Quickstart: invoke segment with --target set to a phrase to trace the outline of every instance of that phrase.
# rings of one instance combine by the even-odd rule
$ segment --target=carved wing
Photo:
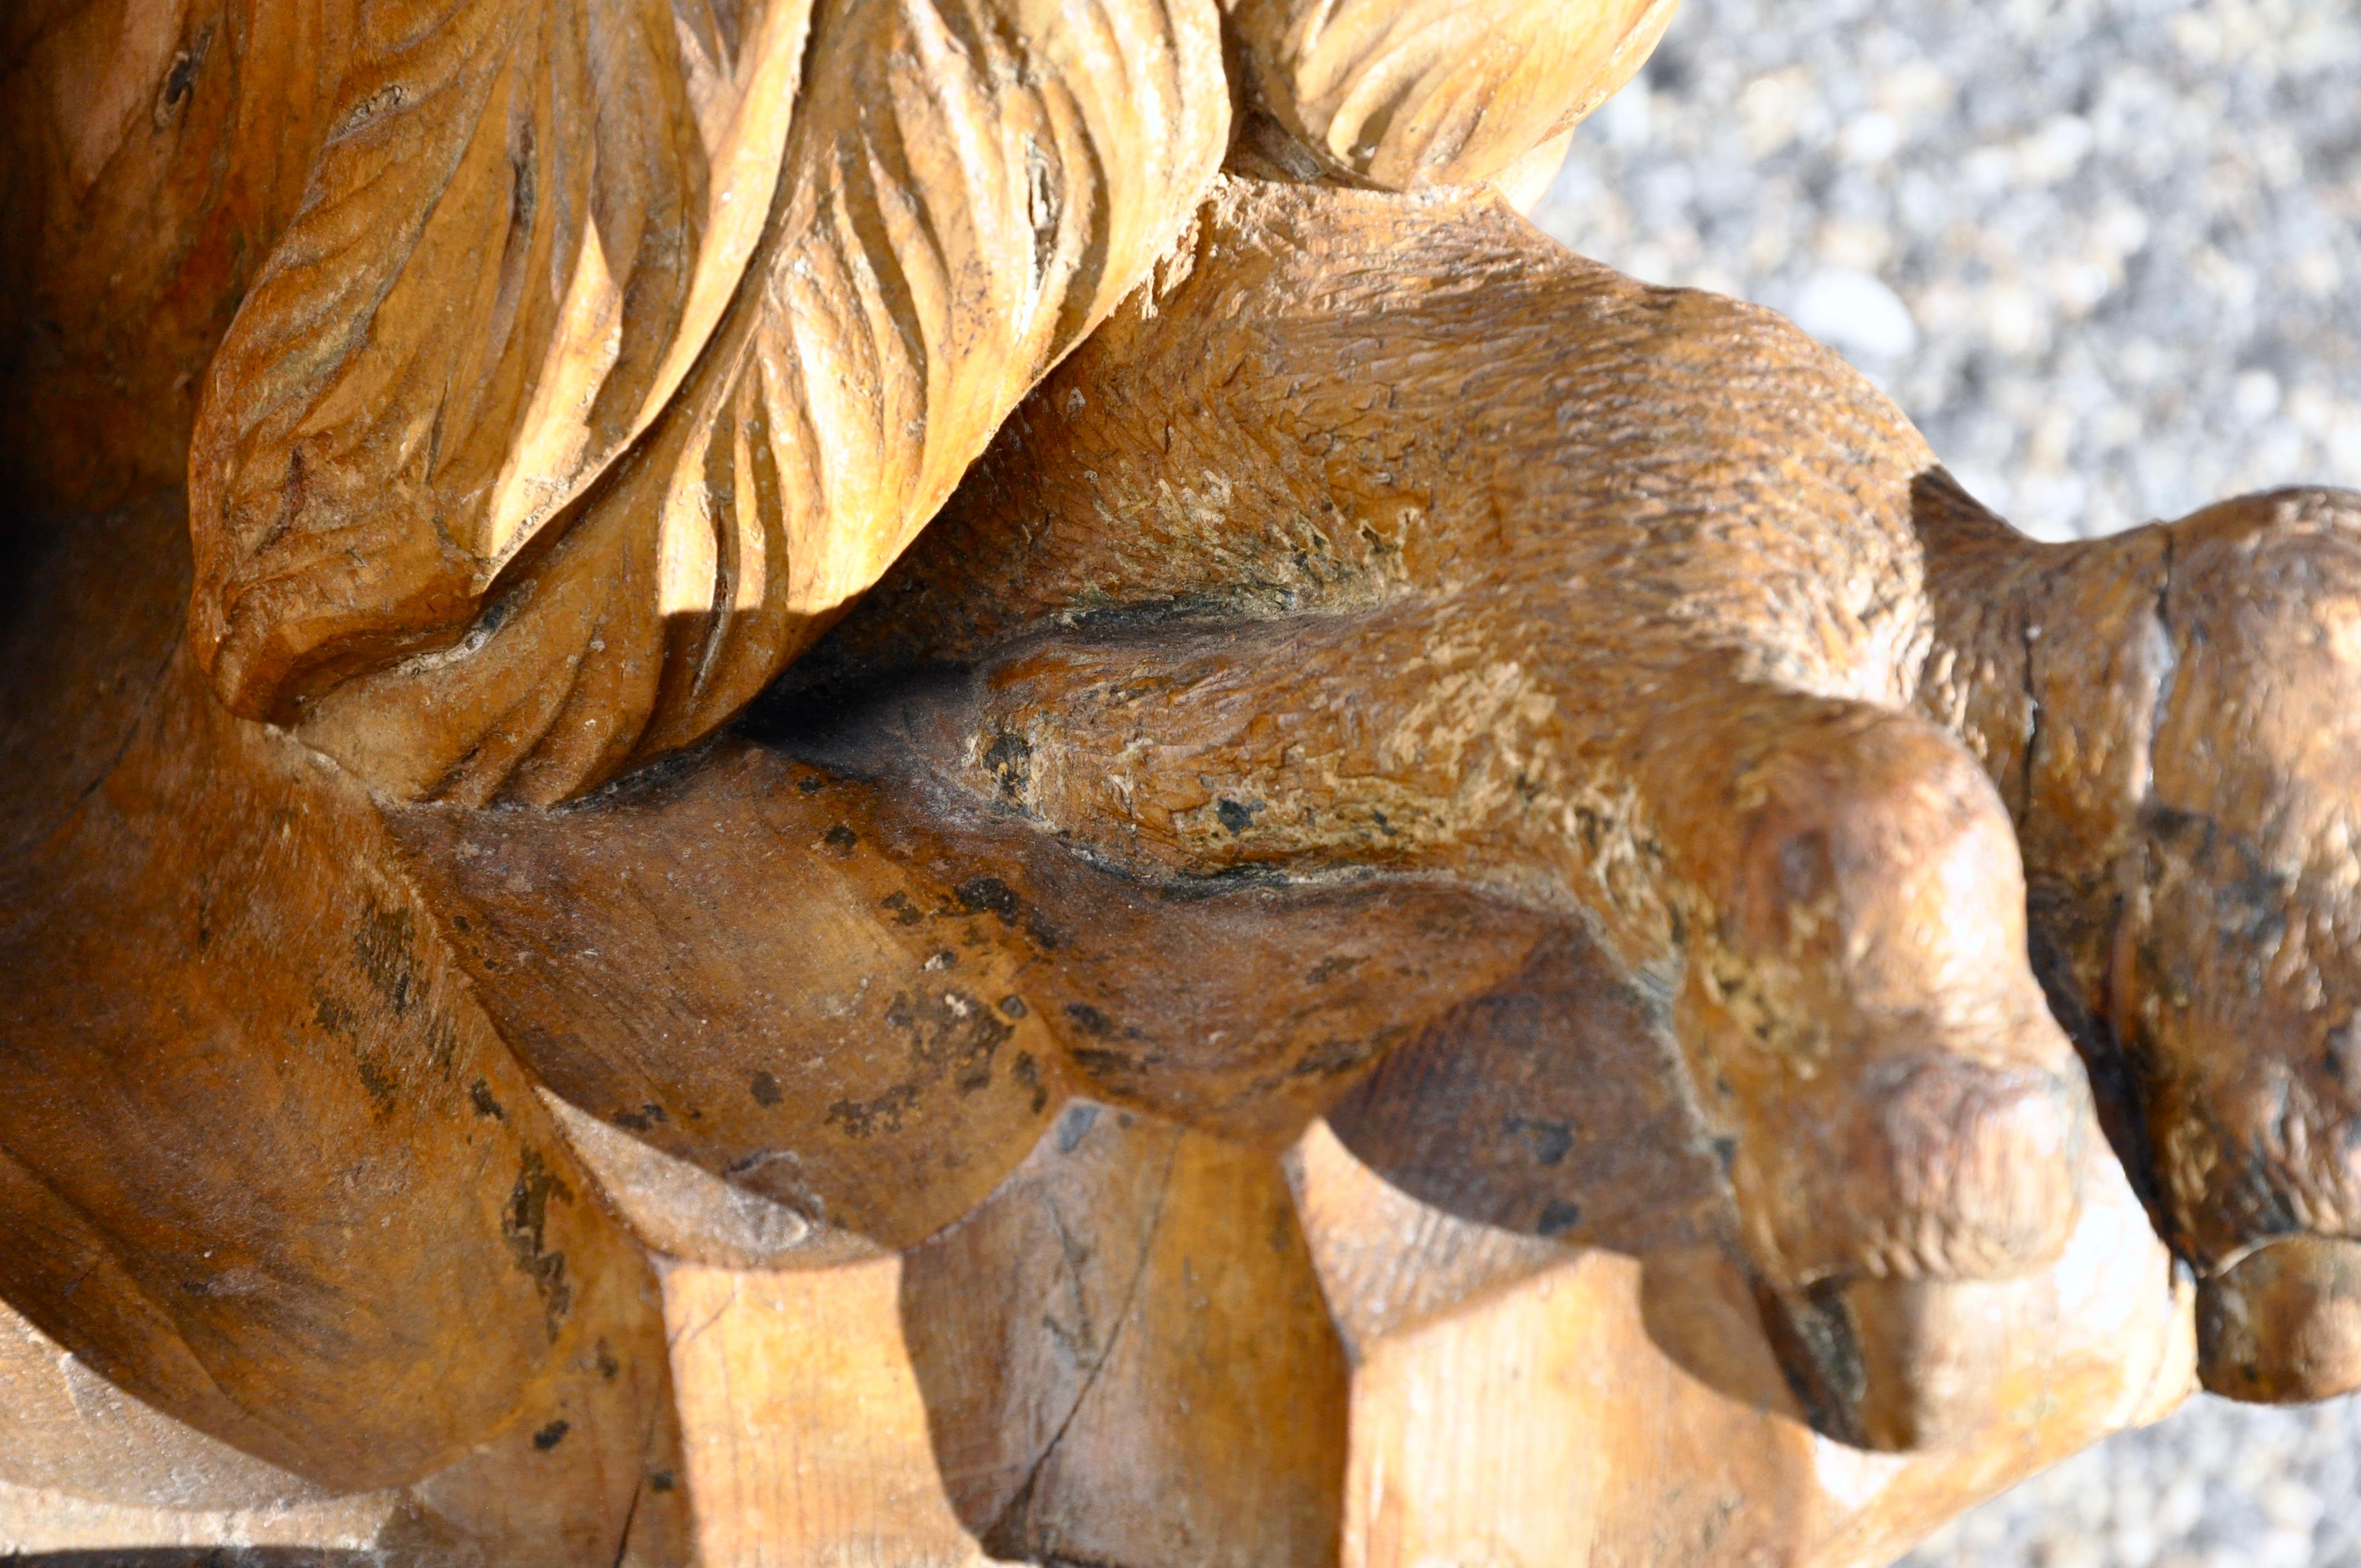
[[[285,720],[382,787],[407,796],[564,798],[723,721],[892,562],[1022,394],[1129,289],[1178,229],[1222,157],[1229,111],[1211,0],[851,0],[811,17],[804,0],[675,18],[648,0],[439,0],[367,31],[308,197],[236,321],[212,372],[191,467],[198,578],[191,635],[218,692],[240,713]]]

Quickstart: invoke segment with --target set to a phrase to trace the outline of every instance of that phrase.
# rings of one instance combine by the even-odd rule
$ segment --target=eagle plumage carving
[[[1397,186],[1487,179],[1563,133],[1642,60],[1670,5],[1532,6],[1253,5],[1239,13],[1247,81],[1231,83],[1213,0],[686,6],[623,0],[366,6],[317,141],[286,149],[310,165],[299,210],[276,236],[208,371],[190,463],[198,658],[235,712],[279,720],[404,797],[564,799],[708,733],[746,704],[899,555],[1023,394],[1132,289],[1176,238],[1228,150],[1235,92],[1310,126],[1341,168]]]

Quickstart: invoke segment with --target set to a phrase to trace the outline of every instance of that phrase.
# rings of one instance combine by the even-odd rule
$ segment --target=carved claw
[[[1427,202],[1235,181],[1216,193],[1190,256],[1044,383],[921,544],[796,685],[807,693],[932,662],[968,665],[887,745],[1098,860],[1152,881],[1223,875],[1285,881],[1376,866],[1488,889],[1593,928],[1630,981],[1662,996],[1711,1135],[1723,1141],[1746,1252],[1763,1288],[1784,1301],[1882,1279],[1937,1285],[2017,1277],[2053,1257],[2076,1220],[2078,1146],[2092,1127],[2086,1081],[2026,960],[2024,887],[2006,808],[1959,739],[1902,710],[1926,640],[1911,516],[1932,456],[1890,406],[1776,317],[1706,297],[1652,291],[1554,249],[1488,198]],[[1898,1442],[1939,1425],[1982,1332],[1928,1299],[1925,1310],[1861,1310],[1850,1363],[1796,1336],[1789,1366],[1846,1434]],[[1466,313],[1441,277],[1516,280],[1515,311]],[[1644,419],[1620,400],[1635,377],[1650,387]]]
[[[1847,1333],[1858,1373],[1850,1409],[1856,1441],[1870,1448],[1896,1453],[1941,1446],[1974,1430],[1989,1418],[1994,1399],[1989,1377],[2007,1334],[2005,1286],[1971,1282],[1861,1278],[1847,1283],[1826,1303],[1828,1315]]]
[[[2161,1232],[2200,1271],[2206,1387],[2235,1398],[2281,1402],[2361,1388],[2361,1324],[2354,1318],[2350,1254],[2361,1228],[2361,1075],[2351,1021],[2361,1005],[2352,842],[2361,814],[2361,496],[2294,489],[2224,503],[2172,524],[2085,546],[2037,547],[1952,507],[1929,511],[1930,583],[1939,622],[1935,698],[1949,691],[2018,818],[2032,886],[2035,938],[2054,1006],[2072,1026],[2102,1087],[2116,1146],[2146,1190]]]
[[[1991,1407],[1990,1371],[2011,1323],[2005,1284],[2054,1258],[2078,1219],[2080,1150],[2092,1112],[2071,1047],[2047,1012],[2024,957],[2023,897],[2008,820],[1986,782],[1952,739],[1912,719],[1795,704],[1776,751],[1739,770],[1737,795],[1764,803],[1734,820],[1691,817],[1702,858],[1735,868],[1720,916],[1700,916],[1684,1036],[1701,1091],[1739,1134],[1732,1177],[1757,1266],[1792,1332],[1782,1347],[1792,1376],[1830,1431],[1865,1447],[1907,1450],[1975,1427]],[[1739,834],[1737,849],[1725,851],[1716,829]]]
[[[1732,795],[1763,803],[1732,819],[1686,801],[1684,825],[1700,863],[1733,867],[1732,885],[1697,911],[1687,1034],[1699,1080],[1714,1088],[1741,1131],[1737,1173],[1741,1201],[1767,1231],[1767,1260],[1797,1283],[1854,1274],[1909,1279],[2006,1277],[2048,1260],[2073,1224],[2076,1199],[2071,1171],[2089,1099],[2069,1044],[2048,1014],[2023,956],[2022,894],[2007,818],[1971,762],[1949,738],[1906,718],[1792,700],[1775,750],[1732,771]],[[1730,747],[1733,731],[1716,726],[1707,744]]]
[[[2269,1242],[2203,1283],[2198,1296],[2199,1370],[2206,1388],[2215,1393],[2255,1402],[2289,1403],[2320,1399],[2361,1389],[2361,1242],[2304,1235]]]

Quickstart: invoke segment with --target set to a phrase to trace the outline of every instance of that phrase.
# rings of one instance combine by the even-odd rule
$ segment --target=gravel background
[[[1783,310],[1883,383],[1979,498],[2040,536],[2105,532],[2252,488],[2302,479],[2361,485],[2361,4],[2339,0],[1688,0],[1642,76],[1593,116],[1536,219],[1575,248],[1646,279],[1738,294]]]
[[[2050,539],[2105,532],[2243,491],[2297,480],[2361,486],[2361,5],[2350,0],[1688,0],[1646,73],[1589,121],[1536,220],[1576,249],[1652,280],[1704,287],[1772,304],[1841,350],[1898,399],[1969,488],[2032,532]],[[2202,1397],[2158,1427],[2115,1438],[1958,1521],[1905,1560],[1910,1568],[2361,1568],[2361,1399],[2296,1410],[2250,1409]]]

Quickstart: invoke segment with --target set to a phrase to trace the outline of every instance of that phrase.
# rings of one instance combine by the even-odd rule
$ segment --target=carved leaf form
[[[1340,166],[1394,190],[1480,181],[1501,174],[1520,159],[1566,132],[1633,74],[1653,48],[1676,6],[1676,0],[1224,0],[1257,95],[1290,130]]]
[[[197,577],[191,628],[198,653],[232,707],[253,716],[283,711],[309,682],[431,638],[457,620],[582,477],[604,461],[642,422],[680,317],[704,219],[703,158],[683,85],[670,9],[647,0],[517,5],[513,0],[397,0],[364,16],[304,203],[248,294],[214,363],[191,460]]]
[[[193,633],[218,690],[240,712],[281,717],[381,787],[407,796],[564,798],[723,722],[876,577],[929,517],[1018,398],[1134,284],[1181,225],[1224,149],[1228,106],[1212,0],[851,0],[822,9],[807,48],[793,0],[740,17],[701,13],[660,37],[641,0],[445,1],[434,30],[355,71],[354,113],[383,105],[330,144],[314,192],[218,361],[193,471],[200,578]]]

